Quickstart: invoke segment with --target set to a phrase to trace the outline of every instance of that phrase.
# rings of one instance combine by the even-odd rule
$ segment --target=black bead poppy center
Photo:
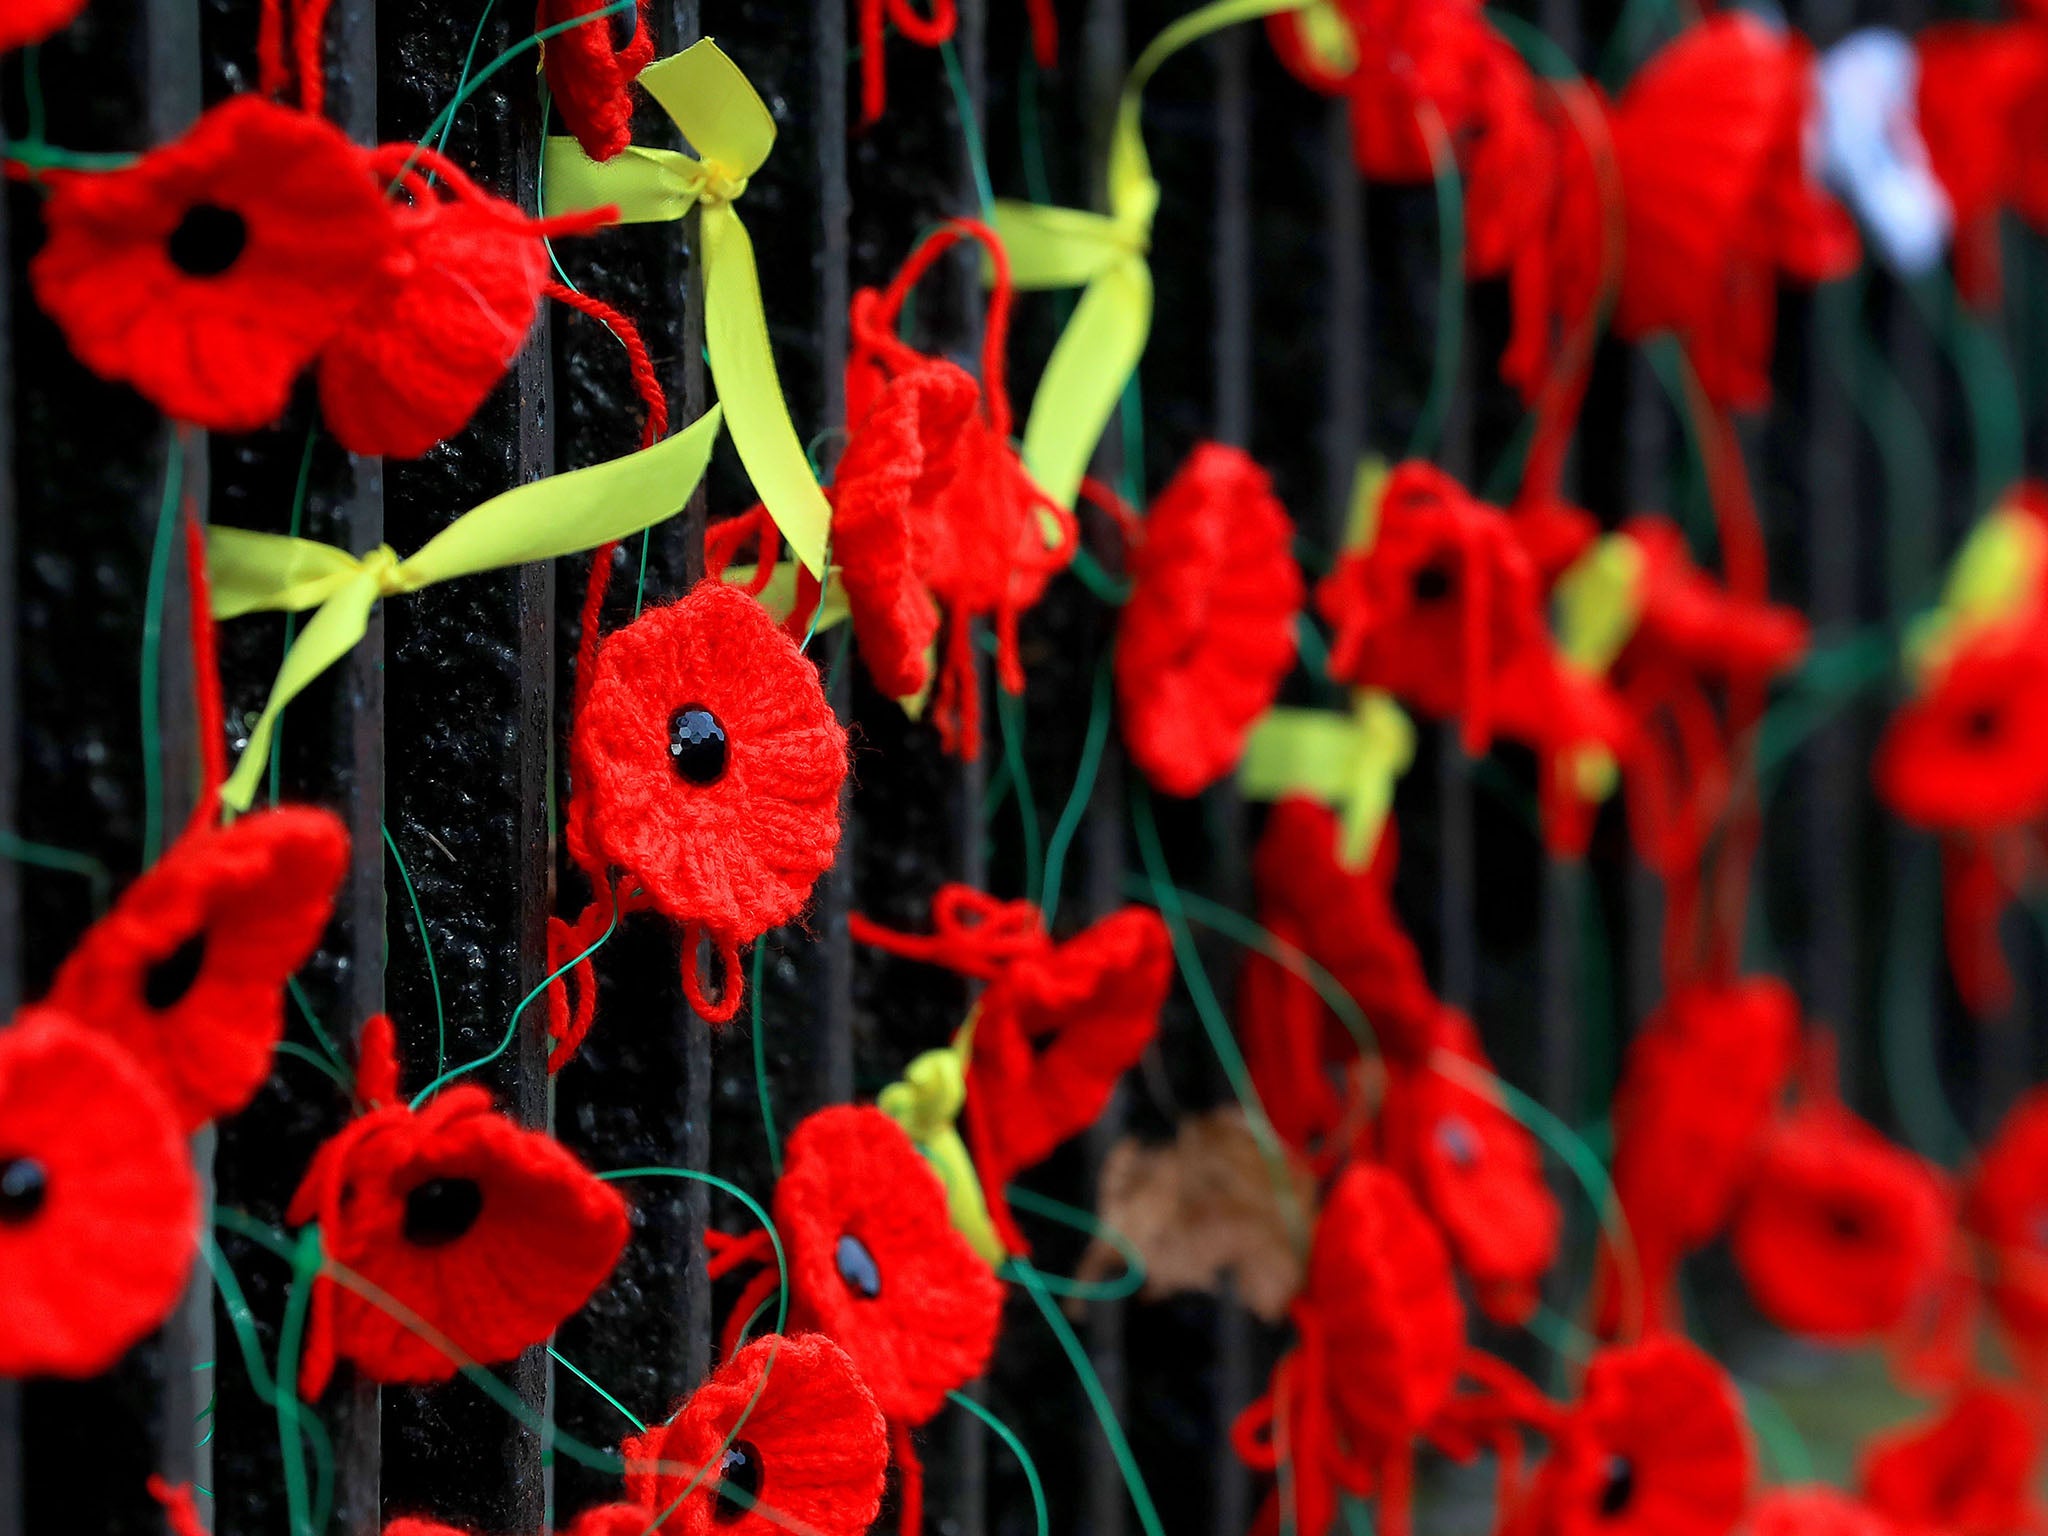
[[[1480,1160],[1481,1146],[1477,1130],[1463,1116],[1449,1115],[1440,1121],[1436,1129],[1436,1140],[1440,1149],[1455,1167],[1464,1170],[1472,1168]]]
[[[708,785],[722,777],[726,769],[728,744],[724,728],[715,715],[699,704],[689,704],[675,711],[669,723],[669,749],[673,767],[680,777],[693,784]]]
[[[1617,1453],[1609,1456],[1599,1504],[1599,1512],[1602,1517],[1611,1519],[1620,1515],[1629,1507],[1634,1491],[1634,1469],[1630,1459]]]
[[[1420,604],[1431,604],[1442,601],[1451,594],[1453,583],[1451,572],[1443,564],[1433,563],[1415,570],[1411,578],[1411,593],[1414,601]]]
[[[629,47],[637,34],[639,22],[638,8],[635,4],[622,6],[611,11],[608,17],[608,29],[610,46],[614,53],[621,52]]]
[[[406,1240],[418,1246],[436,1247],[457,1241],[473,1227],[482,1210],[484,1194],[474,1179],[455,1177],[439,1177],[424,1181],[406,1195],[403,1234]]]
[[[33,1219],[43,1207],[47,1193],[47,1178],[43,1166],[35,1159],[25,1156],[0,1158],[0,1225],[22,1225]]]
[[[167,254],[173,265],[189,276],[203,278],[218,276],[229,270],[241,256],[247,244],[247,224],[239,212],[215,204],[197,203],[188,209],[167,242]]]
[[[1999,712],[1989,704],[1973,709],[1963,720],[1964,735],[1970,740],[1980,743],[1987,742],[1998,734],[2000,723]]]
[[[152,964],[144,974],[142,990],[145,1002],[152,1009],[160,1012],[171,1008],[183,1000],[197,980],[206,958],[206,935],[203,929],[188,939],[168,955]]]
[[[721,1460],[712,1517],[717,1524],[729,1524],[741,1519],[759,1499],[764,1470],[760,1453],[750,1441],[738,1440],[726,1449]]]
[[[849,1289],[868,1299],[878,1297],[882,1284],[878,1266],[870,1250],[860,1239],[849,1233],[840,1235],[836,1245],[835,1260],[839,1274]]]

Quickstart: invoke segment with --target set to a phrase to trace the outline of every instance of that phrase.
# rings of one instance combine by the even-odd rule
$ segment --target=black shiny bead
[[[1432,604],[1444,600],[1451,594],[1453,587],[1453,578],[1449,569],[1441,564],[1432,563],[1417,569],[1411,577],[1411,595],[1417,604]]]
[[[31,1157],[17,1156],[0,1159],[0,1224],[22,1225],[34,1218],[43,1207],[47,1194],[47,1178],[43,1166]]]
[[[835,1257],[839,1274],[848,1288],[865,1298],[872,1299],[879,1295],[882,1284],[878,1266],[871,1252],[859,1238],[847,1233],[840,1236],[837,1243]]]
[[[1999,735],[2000,713],[1992,706],[1986,705],[1973,710],[1964,720],[1964,735],[1974,742],[1986,742]]]
[[[1479,1162],[1482,1152],[1482,1146],[1477,1132],[1470,1122],[1458,1115],[1449,1115],[1439,1122],[1434,1134],[1439,1148],[1454,1166],[1467,1171]]]
[[[715,715],[700,705],[691,704],[676,710],[670,719],[669,748],[673,767],[680,777],[693,784],[706,785],[716,782],[724,774],[727,764],[728,743],[724,728]]]
[[[721,1460],[712,1515],[714,1522],[721,1524],[734,1523],[745,1516],[759,1498],[763,1480],[764,1469],[760,1454],[754,1444],[738,1439],[726,1449]]]
[[[637,5],[630,5],[611,11],[608,18],[608,27],[610,47],[615,53],[624,51],[630,46],[637,34],[640,20]]]
[[[1598,1510],[1602,1518],[1611,1519],[1624,1513],[1631,1502],[1634,1490],[1633,1464],[1629,1458],[1616,1454],[1609,1456]]]
[[[423,1247],[443,1246],[459,1239],[473,1227],[483,1207],[483,1192],[475,1180],[456,1177],[443,1177],[426,1180],[406,1195],[403,1234],[407,1241]]]
[[[170,954],[149,967],[144,975],[142,991],[145,1001],[152,1010],[163,1011],[172,1008],[184,998],[198,978],[206,957],[206,934],[203,930],[188,939]]]
[[[229,270],[241,256],[247,244],[247,225],[240,213],[217,205],[198,202],[189,208],[167,241],[166,252],[171,263],[186,275],[201,278],[220,276]]]

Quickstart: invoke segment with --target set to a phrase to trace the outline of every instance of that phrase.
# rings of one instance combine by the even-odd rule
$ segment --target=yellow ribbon
[[[318,610],[288,650],[245,750],[221,794],[232,810],[247,810],[267,759],[269,740],[278,715],[303,689],[361,640],[375,602],[443,581],[582,551],[647,528],[682,509],[701,478],[720,427],[721,411],[715,404],[702,418],[659,444],[622,457],[517,487],[464,513],[407,560],[385,545],[359,557],[316,541],[219,526],[207,533],[212,614],[221,621],[252,612]]]
[[[1412,723],[1390,694],[1377,689],[1356,692],[1352,712],[1276,707],[1263,716],[1251,733],[1239,772],[1240,791],[1247,799],[1273,801],[1293,793],[1308,796],[1338,811],[1340,820],[1339,863],[1357,871],[1369,864],[1392,806],[1395,783],[1412,763],[1415,743]]]
[[[708,37],[643,71],[638,78],[701,157],[632,145],[602,165],[588,159],[573,138],[550,137],[544,149],[543,203],[550,215],[616,204],[621,223],[671,221],[699,208],[705,282],[706,346],[711,371],[735,445],[756,491],[799,560],[818,578],[823,579],[831,509],[807,461],[776,372],[751,241],[735,205],[773,148],[776,130],[771,113],[741,71]]]
[[[1921,679],[1938,667],[1956,647],[1973,635],[1998,626],[2020,615],[2039,598],[2044,574],[2048,574],[2048,527],[2023,509],[2009,504],[1997,507],[1980,519],[1953,559],[1938,607],[1909,625],[1904,650],[1911,671]]]
[[[1342,549],[1348,553],[1362,553],[1371,549],[1376,540],[1382,502],[1391,471],[1385,459],[1377,455],[1366,455],[1361,458],[1355,471]]]
[[[1603,677],[1634,633],[1642,613],[1645,558],[1639,543],[1624,533],[1611,533],[1597,540],[1558,579],[1553,597],[1559,648],[1567,662],[1585,674]]]
[[[967,1059],[973,1026],[971,1018],[949,1047],[927,1051],[909,1062],[902,1079],[884,1088],[876,1106],[902,1127],[938,1174],[946,1190],[950,1219],[976,1252],[993,1267],[1000,1266],[1008,1255],[990,1220],[975,1167],[955,1124],[965,1100]]]
[[[1152,320],[1153,283],[1146,257],[1161,190],[1151,171],[1141,129],[1141,92],[1153,74],[1172,53],[1229,25],[1306,7],[1313,0],[1215,0],[1164,29],[1142,53],[1124,84],[1109,151],[1106,214],[999,199],[990,211],[993,224],[1004,244],[1013,281],[1020,290],[1085,288],[1040,378],[1022,439],[1022,459],[1043,490],[1059,504],[1071,508],[1098,443],[1145,348]]]

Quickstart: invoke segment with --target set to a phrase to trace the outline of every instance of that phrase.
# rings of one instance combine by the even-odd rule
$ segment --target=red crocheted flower
[[[1375,538],[1368,548],[1345,553],[1316,589],[1317,609],[1335,630],[1329,664],[1332,678],[1356,687],[1384,688],[1433,718],[1461,720],[1468,751],[1482,752],[1490,738],[1494,683],[1501,668],[1527,646],[1547,643],[1535,571],[1507,519],[1497,509],[1475,499],[1447,474],[1426,463],[1410,462],[1394,468],[1383,489]]]
[[[1795,1111],[1767,1137],[1730,1233],[1733,1256],[1760,1311],[1781,1327],[1826,1341],[1850,1341],[1885,1333],[1936,1293],[1955,1223],[1950,1198],[1937,1171],[1834,1103]]]
[[[957,473],[959,437],[979,408],[979,389],[968,375],[951,362],[935,361],[906,369],[884,384],[850,436],[832,481],[832,553],[840,570],[858,650],[880,690],[894,699],[917,696],[928,687],[942,615],[922,572],[929,562],[921,553],[943,521],[938,501]]]
[[[1619,335],[1635,340],[1665,329],[1678,333],[1708,398],[1722,406],[1755,407],[1767,400],[1778,272],[1813,283],[1852,270],[1860,251],[1853,223],[1808,171],[1804,137],[1813,94],[1811,49],[1803,40],[1743,12],[1723,12],[1692,28],[1648,62],[1623,94],[1610,117],[1626,218],[1625,262],[1614,322]]]
[[[2037,1526],[2031,1495],[2041,1448],[2038,1408],[2025,1394],[1989,1383],[1979,1383],[1960,1392],[1932,1419],[1873,1437],[1865,1449],[1859,1470],[1862,1491],[1872,1507],[1904,1528],[1950,1532],[1958,1536],[2004,1536]]]
[[[544,222],[528,219],[517,207],[484,191],[444,157],[411,145],[389,145],[370,156],[381,175],[402,177],[408,200],[389,205],[399,254],[382,281],[358,306],[320,356],[318,375],[323,417],[338,441],[355,454],[415,458],[464,427],[521,351],[536,317],[550,267],[543,235],[579,232],[599,221],[587,216]]]
[[[1831,1487],[1817,1484],[1775,1488],[1761,1496],[1752,1506],[1742,1528],[1747,1536],[1896,1536],[1893,1524],[1870,1506]]]
[[[1580,1399],[1556,1437],[1551,1455],[1536,1474],[1521,1528],[1536,1536],[1721,1536],[1734,1528],[1747,1503],[1753,1462],[1734,1387],[1712,1358],[1680,1337],[1665,1335],[1631,1346],[1602,1348],[1588,1365]]]
[[[1441,1012],[1432,1056],[1419,1065],[1391,1069],[1379,1127],[1386,1164],[1403,1178],[1444,1235],[1456,1266],[1473,1282],[1479,1308],[1504,1323],[1526,1320],[1538,1302],[1538,1285],[1557,1255],[1562,1214],[1544,1178],[1539,1152],[1527,1129],[1510,1115],[1495,1095],[1471,1084],[1435,1059],[1439,1052],[1491,1073],[1491,1064],[1470,1021],[1454,1009]]]
[[[1196,795],[1236,766],[1253,722],[1269,708],[1296,656],[1295,624],[1305,591],[1291,552],[1293,526],[1265,471],[1240,449],[1206,442],[1195,449],[1153,503],[1130,561],[1133,590],[1119,620],[1114,663],[1122,729],[1133,760],[1155,786],[1172,795]]]
[[[976,1011],[968,1074],[967,1137],[996,1230],[1013,1252],[1028,1251],[1001,1191],[1013,1175],[1036,1165],[1099,1117],[1116,1085],[1152,1042],[1172,975],[1172,948],[1165,924],[1151,908],[1128,907],[1090,926],[1071,940],[1015,958],[983,994]]]
[[[186,1131],[244,1107],[267,1078],[282,1029],[286,983],[315,948],[331,914],[334,895],[347,864],[349,841],[344,825],[327,810],[282,806],[249,814],[224,827],[196,826],[184,833],[87,933],[59,967],[47,1003],[117,1040],[159,1081]]]
[[[693,1009],[713,1023],[732,1018],[742,990],[737,946],[800,914],[818,877],[832,863],[840,831],[839,795],[847,764],[846,736],[827,703],[816,669],[754,598],[720,581],[704,581],[675,603],[654,609],[602,640],[570,743],[576,798],[570,833],[595,887],[604,888],[604,865],[623,866],[628,893],[635,881],[653,906],[684,925],[683,976]],[[695,964],[699,932],[715,941],[723,964],[723,991],[716,1004],[708,1000]]]
[[[0,53],[39,42],[70,24],[84,9],[85,0],[12,0],[4,15],[0,15]]]
[[[1622,669],[1647,659],[1683,667],[1694,674],[1723,681],[1765,682],[1795,665],[1806,651],[1810,631],[1804,617],[1792,608],[1749,601],[1729,590],[1693,564],[1682,529],[1665,517],[1643,515],[1630,518],[1621,531],[1642,555],[1641,609],[1634,631],[1617,664]]]
[[[792,1134],[772,1207],[790,1267],[791,1327],[824,1334],[845,1350],[886,1418],[920,1425],[944,1405],[946,1394],[978,1376],[987,1364],[1001,1319],[1003,1289],[991,1270],[951,1224],[945,1187],[897,1123],[875,1108],[840,1106],[809,1115]],[[735,1323],[753,1310],[744,1298],[734,1308]],[[776,1277],[771,1268],[763,1294],[771,1296]]]
[[[1680,1259],[1721,1232],[1750,1176],[1779,1099],[1798,1064],[1799,1006],[1789,987],[1775,978],[1756,977],[1723,984],[1691,983],[1672,993],[1631,1044],[1614,1102],[1614,1186],[1631,1237],[1635,1278],[1617,1271],[1615,1254],[1602,1246],[1599,1314],[1603,1334],[1622,1330],[1636,1306],[1628,1290],[1639,1283],[1642,1309],[1633,1313],[1652,1332],[1673,1321],[1670,1285]]]
[[[190,1278],[200,1220],[198,1187],[178,1123],[168,1102],[147,1073],[113,1041],[83,1029],[51,1008],[25,1009],[0,1036],[0,1271],[6,1275],[7,1304],[0,1311],[0,1378],[52,1374],[82,1378],[103,1372],[171,1313]]]
[[[714,1530],[737,1536],[778,1536],[786,1529],[817,1536],[864,1536],[878,1515],[889,1453],[882,1415],[846,1353],[823,1335],[769,1336],[749,1344],[701,1385],[671,1420],[623,1443],[627,1498],[649,1512],[646,1524],[674,1536],[707,1536]]]
[[[44,209],[50,237],[29,268],[37,298],[63,330],[72,349],[95,373],[131,384],[169,416],[215,430],[244,432],[268,424],[283,410],[294,380],[373,291],[394,258],[394,226],[363,155],[337,128],[316,117],[243,94],[208,110],[185,136],[121,170],[62,178]]]
[[[2034,1089],[2013,1108],[1982,1155],[1963,1195],[1963,1220],[1971,1235],[1982,1245],[1987,1296],[2023,1362],[2037,1375],[2048,1367],[2048,1089]]]
[[[473,1086],[449,1087],[417,1112],[401,1101],[381,1102],[396,1085],[391,1023],[381,1015],[365,1025],[359,1083],[370,1109],[319,1147],[287,1212],[292,1223],[320,1222],[324,1257],[375,1287],[447,1339],[461,1360],[371,1299],[324,1273],[315,1283],[301,1381],[308,1398],[321,1394],[338,1359],[350,1360],[367,1379],[385,1383],[446,1381],[463,1363],[500,1363],[544,1339],[608,1277],[629,1235],[626,1202],[555,1140],[493,1111],[488,1092]]]
[[[1880,797],[1905,820],[1934,830],[1988,832],[2035,820],[2048,813],[2048,628],[2033,623],[1988,631],[1962,642],[1929,679],[1924,689],[1895,713],[1877,753],[1873,772]]]
[[[594,15],[599,9],[594,0],[539,0],[535,32],[593,15],[593,19],[553,35],[543,45],[543,61],[551,102],[588,157],[599,162],[613,158],[629,144],[632,107],[629,85],[654,58],[656,41],[648,0],[638,0],[637,11]],[[628,27],[631,34],[622,41],[618,33]]]
[[[1347,1149],[1344,1128],[1352,1113],[1354,1096],[1345,1091],[1340,1079],[1344,1064],[1359,1054],[1335,1014],[1307,982],[1259,950],[1247,951],[1240,971],[1234,1023],[1257,1099],[1278,1137],[1311,1159],[1318,1172],[1327,1172]],[[1286,917],[1262,912],[1261,922],[1277,939],[1307,953],[1304,936]]]
[[[1913,39],[1918,58],[1918,123],[1932,170],[1950,199],[1954,216],[1954,260],[1958,284],[1973,304],[1994,305],[2001,290],[1998,215],[2002,208],[2013,206],[2037,226],[2048,222],[2048,150],[2043,150],[2044,113],[2048,113],[2048,33],[2037,23],[1944,22],[1921,29]]]

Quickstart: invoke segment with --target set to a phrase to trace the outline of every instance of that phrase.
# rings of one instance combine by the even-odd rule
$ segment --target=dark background
[[[501,488],[636,447],[641,417],[617,344],[592,322],[556,308],[469,431],[413,464],[351,459],[322,435],[306,398],[277,429],[243,438],[174,437],[134,395],[86,375],[33,305],[22,274],[41,237],[35,192],[8,187],[0,351],[0,1003],[35,996],[103,898],[141,867],[151,826],[178,826],[196,777],[179,570],[163,585],[161,739],[144,741],[140,705],[149,577],[169,464],[206,519],[284,531],[306,472],[301,532],[360,551],[387,540],[402,553]],[[1159,316],[1139,384],[1143,433],[1113,434],[1098,468],[1146,493],[1204,436],[1245,444],[1270,468],[1311,552],[1333,547],[1360,451],[1400,452],[1425,394],[1441,301],[1433,191],[1359,185],[1341,112],[1283,74],[1253,26],[1189,51],[1148,90],[1147,135],[1165,195],[1154,242]],[[338,1036],[382,1006],[397,1018],[414,1088],[431,1073],[438,1022],[423,937],[437,967],[452,1061],[488,1050],[543,972],[542,922],[584,897],[553,847],[584,559],[448,584],[381,609],[363,646],[293,707],[283,728],[282,791],[339,809],[355,832],[354,865],[327,943],[302,980],[309,1011]],[[806,439],[838,425],[850,290],[886,278],[930,223],[977,207],[960,111],[979,123],[997,192],[1086,205],[1123,63],[1180,8],[1166,0],[1063,3],[1060,69],[1031,68],[1022,4],[963,0],[957,93],[938,54],[892,42],[888,117],[854,132],[845,0],[654,5],[662,56],[711,31],[770,102],[783,136],[745,198],[785,388]],[[1971,332],[1878,273],[1784,303],[1775,407],[1745,429],[1779,596],[1810,614],[1823,655],[1898,621],[1930,596],[1943,558],[2011,471],[2048,460],[2048,264],[2035,237],[2010,230],[2006,311]],[[1865,773],[1892,680],[1846,696],[1819,663],[1784,692],[1765,737],[1767,818],[1750,950],[1842,1036],[1847,1093],[1881,1124],[1944,1158],[1987,1127],[2043,1064],[2041,935],[2026,912],[2009,919],[2022,996],[2011,1017],[1970,1025],[1944,979],[1933,847],[1879,819]],[[1547,862],[1533,833],[1532,765],[1509,750],[1476,764],[1429,730],[1400,795],[1401,905],[1445,996],[1472,1009],[1503,1072],[1595,1138],[1622,1043],[1656,1000],[1657,896],[1608,816],[1583,866]],[[984,763],[960,766],[874,692],[834,631],[813,647],[856,742],[846,843],[807,923],[769,936],[762,1011],[767,1104],[781,1133],[818,1104],[870,1095],[959,1022],[966,991],[945,974],[848,949],[846,912],[913,927],[945,879],[1020,891],[1026,852],[995,711]],[[284,1531],[278,1434],[203,1272],[181,1317],[106,1380],[0,1387],[0,1534],[160,1530],[142,1482],[152,1468],[210,1489],[220,1533]],[[484,1081],[599,1168],[653,1163],[711,1169],[766,1198],[772,1185],[748,1015],[713,1035],[677,996],[672,931],[642,918],[605,950],[602,1021],[581,1058],[550,1083],[537,1007]],[[436,1514],[484,1534],[533,1531],[616,1494],[616,1480],[560,1455],[463,1380],[433,1391],[338,1389],[324,1403],[341,1528],[374,1532],[382,1512]],[[1224,1299],[1092,1305],[1082,1329],[1170,1532],[1239,1536],[1258,1493],[1220,1439],[1283,1341]],[[29,130],[33,77],[53,144],[131,151],[175,134],[205,105],[254,84],[251,0],[101,0],[35,57],[0,60],[9,135]],[[704,1282],[698,1231],[745,1214],[687,1181],[640,1181],[628,1258],[556,1347],[643,1419],[661,1418],[701,1375],[724,1303]],[[415,138],[454,93],[484,0],[335,0],[329,23],[330,109],[362,140]],[[1117,1536],[1137,1524],[1071,1371],[1021,1295],[983,1396],[1021,1434],[1046,1478],[1054,1529]],[[1649,353],[1603,351],[1572,476],[1603,520],[1654,507],[1708,528],[1698,461]],[[1749,1383],[1759,1423],[1789,1414],[1824,1471],[1839,1472],[1856,1426],[1896,1411],[1866,1359],[1795,1349],[1757,1327],[1713,1254],[1694,1277],[1708,1337]],[[570,279],[639,320],[683,423],[707,405],[692,225],[628,227],[559,246]],[[1064,576],[1023,631],[1029,687],[1008,736],[1047,831],[1071,789],[1108,612]],[[268,1092],[205,1145],[218,1201],[272,1222],[344,1101],[327,1078],[287,1054]],[[1156,1050],[1097,1131],[1032,1177],[1039,1190],[1091,1204],[1093,1166],[1123,1128],[1150,1137],[1225,1093],[1183,987]],[[1029,1532],[1032,1510],[1012,1457],[952,1409],[924,1431],[932,1523],[947,1536]],[[1465,293],[1465,345],[1440,458],[1478,486],[1495,474],[1521,417],[1493,372],[1507,317],[1498,284]],[[495,75],[458,115],[446,150],[494,189],[531,206],[541,109],[530,52]],[[1243,910],[1253,813],[1225,793],[1158,809],[1179,881]],[[1066,872],[1063,930],[1119,905],[1135,867],[1123,768],[1113,744]],[[1610,84],[1678,23],[1649,0],[1618,46],[1613,6],[1550,0],[1532,21]],[[702,523],[750,500],[728,446],[693,508],[652,535],[645,595],[672,599],[699,573]],[[612,1449],[624,1421],[536,1350],[498,1375],[567,1434]],[[231,728],[254,718],[286,637],[271,616],[237,621],[222,634]],[[919,296],[923,344],[971,358],[981,302],[964,265]],[[272,1359],[290,1269],[245,1239],[220,1234]],[[1794,17],[1823,47],[1855,24],[1930,20],[1917,5],[1830,2]],[[1021,301],[1014,366],[1020,413],[1062,311],[1039,295]],[[1423,1527],[1483,1529],[1468,1476],[1424,1495]],[[527,0],[499,0],[480,28],[479,65],[527,34]],[[1574,1254],[1553,1295],[1567,1309],[1582,1279],[1590,1218],[1564,1175]],[[607,623],[630,617],[639,549],[622,551]],[[1079,1240],[1038,1232],[1041,1266],[1070,1268]],[[1227,1000],[1236,954],[1204,938],[1204,963]],[[1535,1370],[1557,1362],[1528,1338],[1492,1339]],[[1992,429],[1981,401],[2017,403],[2021,435]],[[673,144],[669,124],[644,106],[637,140]]]

